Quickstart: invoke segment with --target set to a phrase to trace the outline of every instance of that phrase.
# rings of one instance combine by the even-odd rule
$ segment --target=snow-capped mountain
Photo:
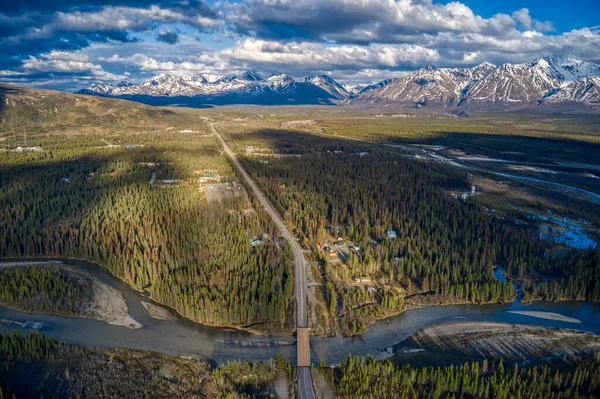
[[[324,75],[306,78],[299,81],[284,73],[275,73],[265,78],[259,73],[255,71],[247,71],[239,75],[233,74],[224,75],[211,81],[204,76],[175,76],[167,74],[161,74],[139,84],[123,83],[115,85],[97,84],[80,91],[80,93],[125,98],[155,104],[179,104],[196,105],[208,103],[221,104],[331,104],[339,100],[347,99],[349,95],[342,86],[329,77]]]
[[[590,105],[600,106],[600,76],[593,76],[573,81],[559,88],[550,91],[540,100],[540,104],[578,103],[583,103]]]
[[[365,87],[365,86],[357,84],[345,84],[341,86],[349,93],[350,97],[354,97],[360,93]]]
[[[429,66],[404,77],[390,80],[381,84],[367,88],[358,96],[357,100],[366,103],[391,102],[400,104],[446,106],[457,105],[462,98],[464,89],[486,76],[496,68],[493,64],[485,63],[472,68],[437,68],[433,66]]]
[[[576,57],[568,56],[549,56],[537,59],[530,63],[518,64],[505,64],[497,67],[489,63],[483,63],[471,68],[443,68],[427,67],[401,78],[388,80],[365,89],[350,103],[361,104],[378,104],[406,106],[434,106],[439,107],[470,106],[482,106],[494,104],[513,106],[536,105],[542,103],[557,102],[582,91],[582,85],[591,84],[586,79],[600,75],[600,65],[584,61]],[[592,95],[588,94],[579,100],[567,100],[590,103]]]
[[[340,100],[350,97],[350,93],[340,84],[330,77],[326,75],[319,75],[317,76],[308,76],[304,78],[304,82],[310,83],[326,91],[336,98]]]
[[[238,74],[229,74],[217,77],[213,75],[187,76],[177,76],[161,74],[139,84],[124,81],[115,85],[95,84],[79,93],[125,98],[158,105],[179,104],[194,106],[208,104],[347,104],[375,106],[424,107],[450,108],[455,107],[486,107],[490,106],[517,107],[564,103],[580,103],[598,108],[600,65],[585,61],[573,56],[546,56],[528,63],[495,65],[486,62],[470,68],[438,68],[430,66],[400,78],[390,79],[363,88],[358,86],[343,86],[327,75],[313,75],[297,80],[285,73],[277,73],[266,76],[251,70]]]

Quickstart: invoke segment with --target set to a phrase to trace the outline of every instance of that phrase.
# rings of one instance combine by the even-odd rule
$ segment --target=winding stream
[[[76,345],[88,347],[115,347],[144,350],[151,350],[177,356],[189,356],[206,360],[216,365],[232,360],[266,361],[281,352],[291,361],[295,361],[296,355],[295,339],[291,337],[275,337],[261,336],[231,329],[205,326],[187,320],[159,321],[149,318],[140,302],[150,300],[97,265],[83,261],[63,260],[62,263],[83,269],[95,277],[114,286],[122,292],[132,317],[143,325],[139,330],[131,330],[125,327],[110,325],[105,322],[81,318],[69,318],[40,314],[30,314],[0,307],[0,319],[22,322],[33,322],[44,323],[39,330],[50,337]],[[356,337],[311,338],[312,362],[317,365],[322,358],[328,364],[337,364],[350,354],[359,356],[370,354],[379,359],[393,355],[393,346],[418,330],[433,324],[454,321],[490,321],[542,325],[576,329],[600,333],[600,305],[586,302],[536,303],[527,305],[515,302],[507,305],[468,305],[434,306],[405,312],[386,321],[378,322],[363,334]],[[542,312],[551,312],[581,321],[577,323],[556,320],[551,320],[511,312],[515,311]],[[19,331],[23,333],[32,330],[33,323],[29,323],[26,327],[0,320],[0,333]]]

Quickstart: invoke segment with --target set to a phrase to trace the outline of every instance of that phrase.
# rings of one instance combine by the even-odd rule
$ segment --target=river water
[[[123,294],[132,317],[143,325],[139,330],[131,330],[125,327],[109,325],[105,322],[81,318],[69,318],[39,314],[29,314],[0,307],[0,332],[5,333],[15,331],[23,332],[32,331],[32,323],[23,326],[6,321],[43,323],[39,331],[58,340],[80,346],[91,347],[117,347],[130,349],[151,350],[177,356],[189,356],[206,360],[214,364],[221,364],[231,360],[265,361],[276,356],[280,352],[292,362],[296,360],[294,337],[259,336],[231,329],[204,326],[187,320],[167,321],[155,321],[145,313],[141,301],[151,301],[97,265],[81,261],[63,260],[63,263],[81,268],[97,278],[118,288]],[[370,354],[379,359],[393,354],[393,347],[413,333],[427,326],[443,322],[487,321],[532,324],[575,329],[600,333],[600,305],[586,302],[535,303],[530,306],[515,302],[505,305],[459,305],[427,307],[405,312],[386,321],[381,321],[372,326],[362,335],[353,337],[311,338],[312,362],[318,364],[322,359],[329,365],[337,364],[350,354],[361,356]],[[579,320],[579,323],[551,320],[514,313],[512,311],[549,312]]]

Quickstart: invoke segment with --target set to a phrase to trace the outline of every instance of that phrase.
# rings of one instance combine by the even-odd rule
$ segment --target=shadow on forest
[[[431,133],[431,137],[425,137],[418,139],[413,138],[389,137],[389,143],[406,144],[437,145],[443,146],[449,149],[457,149],[468,153],[521,162],[537,162],[554,163],[558,161],[588,162],[594,164],[599,164],[597,155],[600,151],[600,144],[584,142],[576,140],[529,137],[509,135],[462,132],[446,132],[440,131]],[[278,149],[278,152],[286,154],[297,153],[312,153],[329,150],[360,150],[373,145],[348,138],[317,134],[299,130],[259,129],[250,133],[226,134],[230,144],[238,142],[263,141],[268,145]],[[360,138],[360,134],[355,137]]]
[[[160,162],[165,173],[175,175],[177,171],[175,165],[169,164],[165,158],[150,149],[140,149],[134,153],[125,150],[105,156],[89,155],[74,159],[58,160],[48,159],[16,165],[6,164],[0,165],[0,203],[4,212],[0,220],[4,219],[5,226],[13,233],[5,232],[4,243],[0,247],[0,256],[53,255],[62,254],[40,250],[40,246],[47,248],[47,244],[27,242],[33,232],[43,236],[47,230],[70,224],[75,220],[114,201],[122,190],[148,184],[152,171],[137,164],[139,162]]]
[[[439,131],[437,137],[429,137],[418,140],[410,139],[392,138],[393,142],[404,144],[442,145],[452,149],[458,149],[466,152],[522,162],[544,162],[553,163],[558,160],[598,163],[598,159],[596,155],[600,149],[600,144],[567,139],[535,137],[463,132],[445,132]]]

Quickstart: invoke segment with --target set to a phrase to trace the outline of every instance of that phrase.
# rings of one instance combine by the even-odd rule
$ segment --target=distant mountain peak
[[[252,70],[248,70],[241,75],[240,78],[247,81],[262,81],[263,79],[262,75],[256,71]]]
[[[346,99],[352,95],[340,84],[328,75],[323,74],[321,75],[310,75],[305,77],[304,80],[306,82],[316,86],[327,92],[336,98],[340,100]]]
[[[573,56],[560,56],[552,55],[539,58],[529,63],[521,64],[504,64],[498,67],[490,63],[482,63],[471,68],[435,68],[430,66],[419,70],[410,75],[366,88],[352,101],[367,104],[382,103],[386,105],[396,104],[407,106],[439,106],[443,107],[462,106],[482,106],[500,104],[510,107],[531,106],[542,103],[557,103],[562,101],[579,102],[591,105],[596,104],[598,96],[598,77],[600,73],[600,65],[585,61]]]
[[[486,61],[469,68],[438,68],[431,65],[398,78],[388,79],[371,86],[342,85],[326,74],[310,75],[298,80],[283,72],[274,73],[265,78],[258,71],[248,70],[240,74],[184,76],[175,76],[168,73],[162,73],[139,84],[133,84],[126,80],[114,85],[94,84],[85,89],[81,93],[132,99],[157,104],[326,104],[352,103],[359,104],[412,107],[498,106],[515,107],[533,106],[547,104],[578,103],[600,107],[600,66],[573,56],[547,55],[527,63],[496,66]]]
[[[220,77],[216,82],[227,83],[234,81],[236,78],[237,80],[237,75],[236,75],[232,73],[231,74],[227,74]]]

